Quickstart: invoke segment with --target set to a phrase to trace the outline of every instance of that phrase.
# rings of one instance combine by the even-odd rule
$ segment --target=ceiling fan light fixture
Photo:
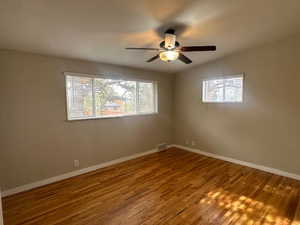
[[[161,60],[167,62],[173,61],[177,59],[178,59],[179,55],[179,52],[174,50],[171,51],[169,50],[165,51],[161,51],[159,55]]]
[[[134,50],[148,50],[155,51],[158,53],[146,61],[148,63],[152,62],[155,60],[160,59],[163,61],[168,62],[178,60],[186,64],[191,64],[192,62],[193,61],[183,54],[185,52],[197,52],[212,51],[216,51],[216,46],[212,45],[202,46],[183,46],[179,47],[180,43],[176,40],[175,30],[173,29],[168,29],[165,33],[165,37],[163,41],[159,44],[159,48],[127,48],[125,49]]]

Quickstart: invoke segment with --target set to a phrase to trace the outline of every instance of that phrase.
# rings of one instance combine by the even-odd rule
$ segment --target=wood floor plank
[[[300,218],[300,182],[295,180],[275,175],[254,169],[174,148],[161,152],[159,152],[98,170],[42,187],[26,192],[3,198],[4,218],[5,225],[104,225],[199,225],[228,225],[232,224],[259,225],[298,225]]]

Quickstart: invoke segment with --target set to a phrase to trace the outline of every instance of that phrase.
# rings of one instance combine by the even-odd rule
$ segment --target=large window
[[[73,74],[66,74],[66,88],[67,96],[68,118],[70,120],[95,118],[116,117],[130,115],[149,114],[157,112],[157,101],[156,82],[152,81],[144,81],[122,80],[111,79],[94,76],[89,76]]]
[[[243,75],[238,75],[236,76],[232,76],[220,79],[221,78],[215,79],[205,80],[204,79],[202,88],[203,90],[202,97],[202,101],[205,102],[242,102],[243,100]]]

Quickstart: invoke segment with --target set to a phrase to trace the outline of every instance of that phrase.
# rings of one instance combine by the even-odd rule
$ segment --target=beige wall
[[[174,103],[175,115],[174,119],[175,123],[174,142],[185,146],[185,139],[196,141],[196,148],[206,151],[287,171],[300,174],[300,45],[300,34],[287,39],[249,50],[179,73],[176,77]],[[245,73],[244,100],[243,104],[210,104],[201,102],[202,86],[201,88],[203,78],[218,75],[227,75]]]
[[[79,159],[83,168],[121,157],[152,149],[159,143],[164,142],[185,145],[185,140],[194,140],[198,149],[291,172],[300,174],[299,160],[300,156],[299,148],[300,144],[299,132],[300,128],[300,34],[284,40],[249,50],[179,73],[175,76],[154,72],[132,69],[124,67],[22,53],[11,51],[0,51],[0,101],[1,105],[0,116],[1,129],[0,136],[1,145],[0,154],[0,185],[4,190],[72,171],[74,159]],[[64,71],[97,74],[110,72],[122,77],[157,80],[159,89],[159,115],[152,115],[121,118],[66,122]],[[240,104],[214,104],[201,102],[201,87],[203,78],[220,75],[240,74],[245,73],[244,103]],[[175,86],[172,84],[175,77]]]
[[[4,190],[61,174],[73,171],[73,159],[79,159],[82,168],[152,149],[158,144],[164,142],[171,143],[172,87],[173,77],[170,75],[103,64],[41,56],[32,54],[19,53],[12,51],[0,51],[0,101],[1,105],[0,116],[1,130],[0,137],[1,141],[0,162],[0,186]],[[159,102],[159,114],[121,118],[66,122],[65,84],[63,71],[98,74],[106,72],[121,74],[115,76],[153,80],[158,80]]]

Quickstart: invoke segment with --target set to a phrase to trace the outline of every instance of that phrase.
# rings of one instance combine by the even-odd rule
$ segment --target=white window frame
[[[158,86],[157,81],[140,79],[126,79],[118,77],[113,77],[106,75],[101,75],[97,74],[97,75],[78,73],[70,72],[64,72],[65,80],[65,85],[66,105],[67,121],[85,120],[98,119],[120,118],[127,117],[137,116],[148,115],[153,115],[158,114]],[[139,82],[152,83],[153,85],[153,93],[154,111],[152,112],[144,112],[146,113],[138,112],[130,114],[119,115],[97,116],[96,115],[95,109],[96,109],[95,105],[95,101],[94,94],[95,96],[94,87],[94,79],[96,78],[108,79],[115,80],[128,81],[132,81],[137,82],[136,96],[136,100],[138,103],[139,94],[138,96],[139,91],[138,86]],[[70,111],[69,107],[70,105],[68,101],[67,82],[67,76],[71,76],[87,78],[95,78],[92,80],[92,84],[93,106],[93,116],[85,117],[71,117],[70,115]],[[138,107],[138,104],[135,106]]]
[[[219,76],[215,76],[211,78],[204,79],[202,82],[202,102],[205,103],[243,103],[244,97],[244,75],[242,72],[241,74],[233,75]],[[242,84],[241,101],[211,101],[205,100],[206,93],[205,84],[206,81],[215,80],[220,80],[231,79],[233,78],[242,78]],[[224,86],[223,91],[223,100],[225,97],[226,88]]]

